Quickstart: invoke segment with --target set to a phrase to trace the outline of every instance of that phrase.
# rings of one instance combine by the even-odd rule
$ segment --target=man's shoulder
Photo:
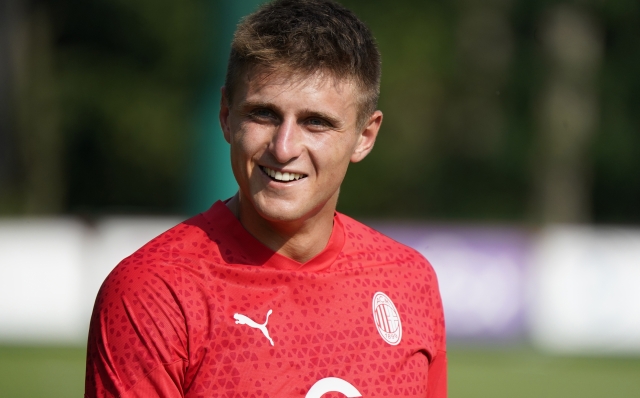
[[[183,271],[196,272],[206,263],[215,262],[223,262],[219,249],[219,245],[225,238],[225,230],[224,226],[217,225],[217,217],[209,209],[176,225],[155,237],[125,258],[113,269],[105,282],[107,284],[111,281],[148,281],[158,279],[173,279],[178,277]]]
[[[142,246],[127,258],[154,258],[170,260],[178,255],[182,256],[186,254],[198,252],[204,242],[209,240],[207,230],[202,226],[204,225],[202,214],[200,214],[183,221],[158,235]]]
[[[211,252],[225,237],[225,225],[219,225],[225,223],[224,217],[219,217],[219,206],[216,204],[208,210],[185,220],[176,225],[152,239],[133,253],[129,258],[154,258],[170,262],[181,257],[195,255],[195,256],[204,254],[210,256]]]
[[[344,214],[338,213],[345,232],[346,241],[351,244],[354,248],[368,251],[388,260],[393,258],[400,262],[407,263],[414,263],[431,268],[430,264],[421,253],[411,247],[399,242],[375,229]]]

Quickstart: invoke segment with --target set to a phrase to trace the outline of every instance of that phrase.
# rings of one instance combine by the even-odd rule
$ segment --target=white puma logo
[[[242,314],[236,313],[232,316],[236,319],[235,324],[244,324],[249,326],[253,328],[261,330],[264,335],[270,342],[273,347],[274,343],[270,336],[266,326],[267,325],[269,316],[273,313],[271,309],[266,313],[266,319],[264,324],[259,324],[254,321],[246,316]]]

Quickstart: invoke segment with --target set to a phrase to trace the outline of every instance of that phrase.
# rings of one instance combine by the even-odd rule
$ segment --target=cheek
[[[316,143],[314,151],[317,155],[316,160],[319,168],[324,170],[325,173],[336,177],[345,174],[349,164],[353,150],[354,144],[353,140],[341,138],[339,139],[328,140]]]
[[[242,135],[240,133],[236,133],[233,137],[230,150],[231,160],[231,164],[234,175],[235,176],[239,186],[244,186],[252,176],[252,170],[250,164],[252,158],[251,149],[247,144],[246,140],[242,139]]]
[[[234,134],[231,145],[232,145],[231,152],[236,158],[235,160],[239,162],[247,162],[256,155],[260,148],[260,142],[256,139],[256,135],[246,131],[240,130]]]

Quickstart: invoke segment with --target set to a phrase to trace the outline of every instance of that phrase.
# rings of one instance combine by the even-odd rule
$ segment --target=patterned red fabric
[[[211,209],[167,231],[121,262],[106,279],[97,297],[89,332],[85,397],[331,397],[360,396],[348,391],[349,384],[363,397],[446,397],[446,361],[444,320],[436,276],[430,264],[417,252],[339,213],[335,215],[332,235],[326,249],[304,265],[273,252],[250,235],[221,201],[217,202]]]

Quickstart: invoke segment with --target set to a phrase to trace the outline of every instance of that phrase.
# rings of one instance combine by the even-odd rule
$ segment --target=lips
[[[298,173],[277,171],[264,166],[260,166],[261,170],[266,174],[273,180],[280,182],[285,182],[296,181],[303,178],[307,177],[307,175]]]

